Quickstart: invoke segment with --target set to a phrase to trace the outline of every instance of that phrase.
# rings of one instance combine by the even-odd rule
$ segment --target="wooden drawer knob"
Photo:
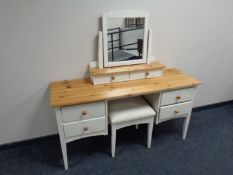
[[[181,96],[176,96],[177,101],[178,100],[181,99]]]
[[[88,115],[87,114],[87,111],[83,111],[82,114],[84,116]]]
[[[179,113],[179,110],[175,110],[174,113],[177,114]]]
[[[111,77],[112,80],[115,80],[115,76],[113,74]]]
[[[146,72],[146,76],[149,76],[149,72]]]
[[[88,130],[88,127],[84,127],[83,130],[86,131]]]

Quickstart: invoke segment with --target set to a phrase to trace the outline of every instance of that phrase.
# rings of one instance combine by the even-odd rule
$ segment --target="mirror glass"
[[[145,22],[145,18],[141,17],[136,17],[134,18],[108,18],[107,21],[107,39],[108,61],[111,62],[117,62],[124,61],[139,60],[143,58],[143,48],[144,34]]]

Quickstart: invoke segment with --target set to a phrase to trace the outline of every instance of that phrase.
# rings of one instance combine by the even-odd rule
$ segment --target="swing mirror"
[[[104,49],[103,47],[104,55],[104,67],[110,67],[115,66],[135,64],[146,63],[147,53],[148,30],[147,25],[148,20],[148,16],[145,12],[131,11],[118,11],[116,12],[108,12],[103,15],[103,39]]]

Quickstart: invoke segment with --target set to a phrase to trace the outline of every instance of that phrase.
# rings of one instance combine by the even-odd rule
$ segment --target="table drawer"
[[[111,77],[111,82],[117,82],[128,81],[129,79],[129,72],[125,72],[125,73],[112,74]]]
[[[94,133],[102,131],[104,131],[106,126],[105,121],[106,123],[106,119],[105,117],[101,117],[101,118],[86,120],[81,121],[77,122],[73,122],[64,124],[64,130],[65,136],[66,138],[78,136],[83,135]]]
[[[106,84],[111,83],[111,76],[107,75],[101,75],[99,76],[91,76],[92,81],[94,85],[102,84]]]
[[[167,106],[161,107],[160,106],[160,110],[159,119],[166,119],[180,116],[189,114],[191,111],[192,107],[192,103],[190,102],[183,102],[185,103],[181,103]]]
[[[62,107],[61,109],[62,115],[62,119],[64,123],[69,122],[85,120],[95,118],[101,117],[106,115],[105,112],[105,101],[100,101],[102,102],[97,102],[93,103],[83,104],[74,106]]]
[[[181,89],[172,91],[164,92],[162,93],[161,100],[161,106],[163,106],[177,103],[189,101],[193,98],[194,92],[194,88],[188,88],[186,89]]]
[[[154,70],[144,71],[140,71],[130,72],[130,80],[144,79],[147,78],[157,77],[162,75],[162,69],[158,69],[160,70]]]
[[[92,76],[91,78],[95,86],[96,85],[101,84],[105,84],[117,82],[128,81],[130,77],[129,76],[129,72],[124,72],[126,73],[118,73],[110,75],[104,75],[96,76]]]
[[[146,78],[150,78],[157,77],[162,75],[162,69],[158,69],[160,70],[154,70],[146,71],[145,74]]]

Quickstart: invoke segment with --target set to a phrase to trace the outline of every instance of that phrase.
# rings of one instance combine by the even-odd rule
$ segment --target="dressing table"
[[[157,124],[172,119],[181,117],[185,118],[182,138],[185,139],[189,123],[196,88],[201,82],[189,75],[175,68],[168,68],[157,61],[150,61],[151,39],[150,41],[151,32],[147,27],[148,15],[145,13],[132,11],[109,12],[103,15],[103,33],[99,31],[99,46],[98,61],[90,64],[90,78],[74,80],[68,80],[52,82],[50,88],[51,88],[50,103],[55,110],[65,169],[68,169],[67,152],[66,144],[75,140],[87,137],[102,135],[108,135],[108,103],[115,99],[125,98],[133,96],[142,96],[152,107],[156,111],[155,124]],[[128,52],[133,55],[133,60],[129,60],[113,62],[112,57],[114,56],[113,47],[117,47],[110,44],[111,49],[108,49],[108,34],[107,25],[107,21],[109,17],[119,18],[126,17],[125,21],[129,23],[139,17],[143,18],[144,30],[144,39],[143,56],[135,54],[136,52],[133,47],[129,48],[127,44],[118,45],[119,51]],[[109,54],[111,54],[111,60],[107,59]],[[138,48],[136,50],[142,52]]]

